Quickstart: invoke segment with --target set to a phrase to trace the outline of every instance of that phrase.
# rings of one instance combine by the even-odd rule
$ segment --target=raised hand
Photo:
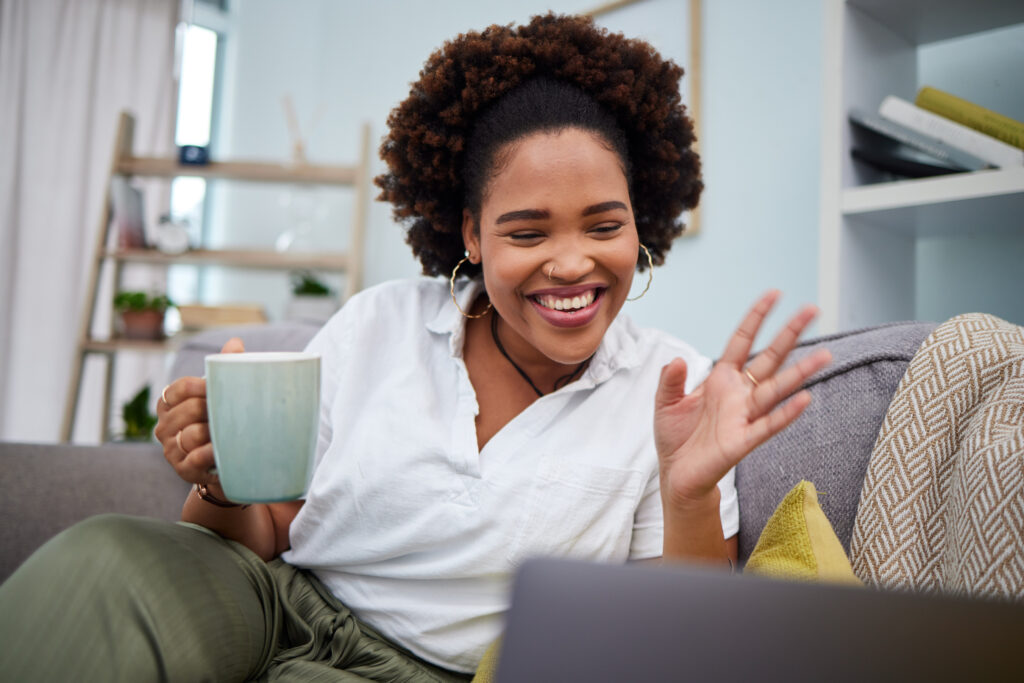
[[[157,405],[158,422],[153,432],[163,446],[165,457],[181,478],[191,483],[214,484],[218,482],[217,476],[210,471],[214,466],[214,457],[208,424],[206,401],[206,381],[201,377],[183,377],[174,381],[164,389]],[[222,348],[221,353],[244,353],[244,345],[240,339],[232,338]]]
[[[659,458],[663,501],[667,504],[685,506],[706,500],[723,476],[755,448],[788,426],[810,402],[810,394],[803,390],[787,400],[810,376],[829,362],[832,357],[827,350],[821,350],[784,369],[782,365],[803,331],[818,312],[813,306],[804,307],[789,322],[768,347],[745,367],[754,340],[765,318],[778,299],[778,292],[772,291],[762,296],[748,313],[729,341],[722,356],[701,386],[688,395],[684,393],[687,368],[683,359],[677,359],[663,369],[655,404],[655,440]]]

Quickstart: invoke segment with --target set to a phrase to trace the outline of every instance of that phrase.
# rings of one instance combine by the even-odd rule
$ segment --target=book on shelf
[[[866,163],[879,170],[903,178],[921,178],[964,172],[959,168],[950,166],[914,148],[904,145],[899,145],[892,148],[875,147],[870,145],[855,145],[851,150],[851,156],[856,160]]]
[[[110,183],[112,224],[116,232],[119,248],[145,248],[146,242],[144,225],[143,194],[139,189],[131,185],[126,178],[119,176],[112,176]]]
[[[1024,122],[1018,121],[964,99],[930,86],[924,86],[918,92],[914,104],[923,109],[971,128],[1015,147],[1024,149]]]
[[[877,114],[858,108],[852,108],[847,115],[853,125],[855,133],[863,131],[867,135],[872,147],[884,147],[883,140],[890,140],[892,146],[901,145],[918,149],[933,158],[941,165],[949,167],[954,170],[972,171],[987,168],[991,166],[987,161],[902,125],[884,118]]]
[[[1024,150],[1014,147],[992,137],[921,108],[896,96],[890,95],[885,97],[879,109],[879,113],[882,117],[940,141],[949,146],[958,148],[982,159],[998,167],[1024,167]]]

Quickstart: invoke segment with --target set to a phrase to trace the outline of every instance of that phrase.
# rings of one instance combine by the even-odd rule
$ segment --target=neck
[[[589,362],[590,357],[575,365],[566,365],[555,362],[545,357],[541,363],[519,362],[507,348],[499,333],[500,316],[495,311],[492,315],[490,326],[491,333],[495,346],[499,352],[513,367],[539,397],[556,390],[577,379],[582,373]]]

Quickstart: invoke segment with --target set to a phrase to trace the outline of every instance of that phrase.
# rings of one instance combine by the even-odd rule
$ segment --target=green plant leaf
[[[320,296],[329,296],[332,290],[311,271],[304,270],[291,272],[292,290],[293,295]]]
[[[163,311],[170,307],[175,305],[165,294],[155,294],[151,295],[141,291],[120,291],[115,294],[113,302],[115,310],[120,311],[130,310],[135,311],[152,310]]]
[[[157,422],[157,417],[149,412],[149,404],[151,387],[147,384],[130,400],[125,403],[122,408],[122,416],[124,423],[124,438],[128,440],[148,440],[152,438],[154,428]]]

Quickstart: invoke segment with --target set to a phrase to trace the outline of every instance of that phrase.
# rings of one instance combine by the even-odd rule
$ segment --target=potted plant
[[[129,441],[148,441],[152,439],[154,429],[158,418],[149,411],[150,385],[147,384],[129,401],[122,406],[122,416],[124,424],[123,439]]]
[[[320,323],[326,322],[336,311],[338,307],[338,301],[330,287],[321,280],[312,271],[305,270],[291,272],[292,292],[287,306],[286,318],[290,320],[302,320]]]
[[[164,338],[164,319],[167,308],[174,304],[165,294],[150,294],[140,291],[119,291],[114,298],[114,307],[119,315],[120,324],[119,331],[120,336],[130,339],[158,340]]]

